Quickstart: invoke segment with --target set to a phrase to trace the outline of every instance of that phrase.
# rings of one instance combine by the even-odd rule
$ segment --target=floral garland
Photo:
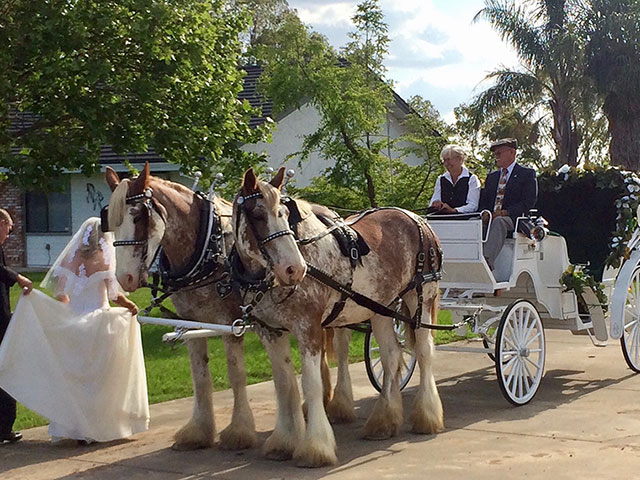
[[[582,266],[572,264],[562,273],[560,280],[560,284],[565,286],[563,292],[573,291],[576,295],[580,309],[583,313],[588,313],[588,306],[582,295],[586,287],[591,288],[596,295],[604,311],[608,309],[608,298],[604,291],[604,287],[602,283],[596,281],[594,277],[584,272]]]
[[[596,167],[589,169],[574,168],[564,165],[544,181],[550,182],[553,190],[561,190],[566,183],[578,180],[585,175],[593,175],[596,180],[596,187],[620,190],[620,194],[615,203],[617,213],[616,218],[616,225],[609,242],[610,252],[605,262],[606,266],[616,268],[620,266],[622,262],[628,258],[630,253],[627,247],[629,241],[638,224],[637,212],[640,204],[640,177],[634,172],[626,171],[614,166],[604,167]]]
[[[617,211],[616,224],[616,229],[613,233],[610,245],[611,252],[606,261],[606,265],[616,268],[622,264],[621,260],[629,257],[630,252],[627,245],[638,225],[638,217],[637,215],[640,198],[638,194],[640,191],[640,178],[635,173],[619,170],[620,174],[624,177],[624,186],[626,191],[615,203]]]

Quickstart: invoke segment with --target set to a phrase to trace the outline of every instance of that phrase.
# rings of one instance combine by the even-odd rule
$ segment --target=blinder
[[[292,235],[295,239],[296,235],[295,232],[289,228],[285,230],[278,231],[271,234],[264,238],[260,239],[257,234],[253,225],[249,220],[247,215],[247,222],[254,235],[263,254],[268,258],[268,256],[262,247],[271,241],[283,236]],[[263,198],[262,192],[256,192],[246,196],[237,196],[236,202],[240,209],[246,209],[246,201],[258,198]],[[282,196],[280,202],[286,205],[286,202]],[[236,232],[239,225],[237,223],[236,228]]]

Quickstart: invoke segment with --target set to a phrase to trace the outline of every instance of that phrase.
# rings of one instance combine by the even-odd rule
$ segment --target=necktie
[[[494,207],[494,212],[501,210],[503,202],[505,190],[507,182],[507,175],[508,171],[506,168],[502,170],[497,189],[495,202]]]

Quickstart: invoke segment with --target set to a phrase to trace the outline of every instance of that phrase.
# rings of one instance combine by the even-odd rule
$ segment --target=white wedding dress
[[[0,349],[0,386],[19,402],[50,420],[49,432],[52,437],[96,441],[107,441],[127,437],[148,428],[149,414],[146,380],[139,325],[126,308],[110,308],[108,298],[117,287],[111,271],[97,272],[87,277],[65,269],[56,271],[58,276],[65,277],[70,304],[59,302],[36,290],[20,298]]]

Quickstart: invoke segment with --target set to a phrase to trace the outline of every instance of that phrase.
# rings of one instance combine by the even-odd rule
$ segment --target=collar
[[[458,178],[458,180],[465,177],[470,177],[470,173],[468,169],[463,165],[461,174]],[[444,172],[444,176],[450,183],[454,184],[451,175],[449,171]]]

